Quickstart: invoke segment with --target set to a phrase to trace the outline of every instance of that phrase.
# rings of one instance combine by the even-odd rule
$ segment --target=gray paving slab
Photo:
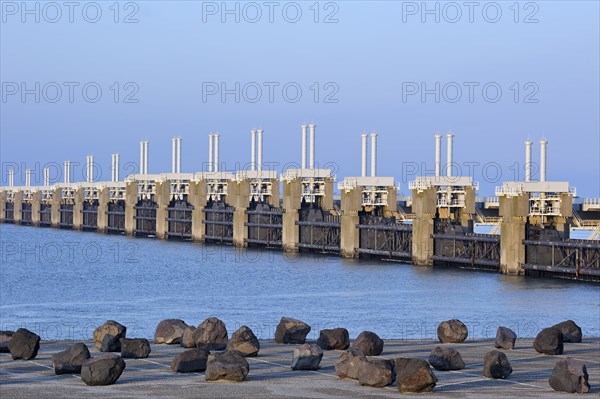
[[[343,351],[325,351],[319,371],[292,371],[290,367],[294,345],[278,345],[271,341],[261,341],[261,350],[257,358],[248,358],[250,370],[247,380],[241,383],[205,382],[204,373],[178,374],[170,370],[171,358],[186,349],[171,345],[152,345],[152,353],[148,359],[126,359],[127,366],[118,382],[113,386],[97,387],[86,386],[77,375],[54,375],[51,358],[52,354],[69,346],[72,341],[43,341],[37,358],[31,361],[13,361],[9,354],[0,354],[0,395],[1,399],[20,398],[141,398],[324,398],[392,398],[414,396],[400,394],[395,384],[385,388],[361,387],[357,381],[339,379],[335,374],[335,362]],[[580,343],[566,343],[563,356],[542,356],[533,349],[531,340],[518,340],[516,350],[506,352],[514,371],[507,380],[491,380],[482,376],[483,355],[494,348],[492,340],[470,340],[464,343],[448,345],[460,351],[467,366],[464,370],[447,372],[434,371],[439,380],[434,392],[422,395],[428,398],[483,398],[496,397],[519,398],[557,398],[574,396],[553,391],[547,381],[558,358],[571,357],[585,361],[590,376],[591,398],[600,394],[600,339],[587,339]],[[382,358],[413,357],[427,359],[431,350],[440,343],[431,341],[386,340]],[[91,342],[86,342],[93,355],[98,353]]]

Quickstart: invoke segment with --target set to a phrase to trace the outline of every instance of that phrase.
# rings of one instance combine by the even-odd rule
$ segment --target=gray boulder
[[[468,330],[466,326],[460,320],[454,319],[444,321],[438,325],[437,330],[438,339],[442,343],[461,343],[465,341],[468,336]]]
[[[429,364],[437,370],[447,371],[450,370],[460,370],[465,368],[465,364],[459,352],[451,348],[447,347],[438,347],[433,348],[429,358]]]
[[[517,336],[515,332],[509,328],[500,326],[497,330],[495,345],[496,348],[507,349],[511,350],[514,349],[515,344]]]
[[[81,370],[81,380],[87,385],[96,386],[109,385],[113,384],[118,380],[126,366],[122,357],[116,354],[107,353],[85,360],[82,365]]]
[[[120,339],[126,337],[126,327],[113,320],[109,320],[94,330],[93,335],[93,340],[97,349],[103,352],[121,352]]]
[[[347,329],[343,328],[336,328],[332,329],[325,329],[321,330],[316,344],[324,350],[346,350],[350,345],[349,334]]]
[[[563,336],[563,342],[572,343],[580,343],[582,340],[582,330],[573,320],[568,320],[557,324],[552,327],[560,330]]]
[[[304,344],[307,336],[311,329],[309,325],[297,319],[282,317],[275,331],[275,343],[292,344]]]
[[[359,380],[359,370],[361,363],[367,361],[366,357],[361,351],[351,348],[344,352],[336,362],[335,366],[336,374],[339,377],[345,379],[352,379]]]
[[[12,336],[8,344],[8,348],[11,354],[13,360],[23,359],[24,360],[30,360],[35,358],[38,353],[40,345],[40,337],[36,334],[24,328],[19,328]]]
[[[208,357],[210,353],[206,348],[196,348],[187,350],[179,354],[172,360],[171,369],[175,372],[184,373],[204,371],[206,370]]]
[[[210,317],[203,321],[193,333],[193,338],[197,347],[205,346],[209,350],[225,350],[228,342],[228,335],[226,327],[223,321],[215,317]]]
[[[293,353],[293,357],[291,366],[292,370],[316,370],[319,368],[323,353],[319,346],[312,344],[304,344],[294,349]]]
[[[586,393],[590,391],[589,378],[586,366],[583,362],[569,358],[558,360],[549,379],[549,383],[552,388],[557,391],[571,393]]]
[[[243,356],[248,357],[252,357],[257,356],[260,349],[260,344],[257,338],[253,332],[248,326],[242,326],[233,333],[229,341],[227,346],[227,350],[236,350],[240,352]]]
[[[147,358],[151,352],[150,344],[148,340],[144,338],[123,338],[120,340],[121,350],[121,356],[124,358]]]
[[[437,378],[426,361],[420,359],[402,358],[396,358],[396,379],[399,391],[402,393],[417,392],[428,392],[432,391],[438,381]]]
[[[52,355],[52,359],[55,372],[56,375],[69,374],[79,374],[81,371],[82,363],[91,357],[88,347],[82,343],[75,343],[65,350]]]
[[[9,353],[8,344],[14,333],[13,331],[0,331],[0,353]]]
[[[373,359],[368,359],[359,363],[358,374],[359,385],[377,387],[384,387],[392,384],[395,379],[395,369],[393,360],[372,358]]]
[[[378,335],[372,332],[368,331],[362,331],[358,336],[351,346],[352,348],[361,352],[366,356],[379,356],[383,352],[384,342],[380,339]]]
[[[193,336],[194,332],[197,329],[193,326],[189,326],[189,325],[184,328],[181,338],[180,343],[181,347],[188,348],[194,348],[196,347],[196,343]]]
[[[502,352],[496,350],[492,350],[494,351],[487,352],[484,357],[483,375],[488,378],[499,379],[506,379],[512,372],[512,368],[505,354]]]
[[[177,319],[167,319],[161,321],[158,325],[155,331],[154,338],[154,342],[157,344],[179,344],[184,330],[188,326],[183,320]]]
[[[550,355],[559,355],[563,353],[564,346],[563,345],[563,336],[560,330],[550,327],[552,328],[546,328],[539,332],[534,340],[533,345],[536,351],[539,353]]]
[[[249,371],[249,364],[242,354],[238,351],[232,350],[233,351],[228,351],[211,354],[208,357],[205,375],[205,381],[218,381],[223,380],[227,381],[240,382],[245,379]]]

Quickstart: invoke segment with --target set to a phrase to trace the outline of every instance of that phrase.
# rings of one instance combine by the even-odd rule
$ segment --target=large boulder
[[[209,350],[222,350],[226,349],[228,341],[228,335],[226,327],[223,321],[215,317],[210,317],[203,321],[193,333],[193,339],[198,347],[204,346]]]
[[[316,370],[319,368],[323,353],[319,346],[312,344],[304,344],[294,349],[293,353],[293,357],[291,366],[292,370]]]
[[[188,348],[194,348],[196,347],[196,343],[193,336],[194,333],[196,328],[193,326],[189,326],[189,325],[184,328],[181,338],[180,343],[181,347]]]
[[[250,328],[244,325],[242,326],[232,334],[227,346],[227,350],[235,350],[239,351],[242,355],[246,357],[250,357],[257,356],[260,349],[260,344],[257,338],[253,332]]]
[[[515,332],[509,328],[500,326],[497,330],[495,345],[496,348],[507,349],[511,350],[514,349],[515,343],[517,337]]]
[[[94,330],[93,335],[93,340],[97,349],[103,352],[120,352],[121,350],[120,339],[126,337],[126,327],[113,320],[109,320]]]
[[[350,345],[349,334],[347,329],[343,328],[336,328],[332,329],[324,329],[320,331],[319,337],[316,344],[324,350],[346,350]]]
[[[15,360],[20,359],[27,360],[33,359],[37,356],[40,346],[40,337],[36,334],[24,328],[19,328],[12,336],[8,344],[8,348],[14,361]]]
[[[561,359],[557,362],[549,379],[549,383],[552,388],[557,391],[572,393],[586,393],[590,391],[589,378],[586,366],[583,362],[569,358]]]
[[[468,330],[466,326],[460,320],[454,319],[444,321],[438,325],[437,330],[437,334],[438,338],[441,343],[461,343],[465,341],[468,336]]]
[[[247,361],[241,353],[234,350],[211,354],[209,355],[206,367],[205,378],[206,381],[219,381],[221,380],[239,382],[243,381],[246,377],[249,371],[249,365]]]
[[[572,343],[580,343],[582,340],[582,330],[573,320],[568,320],[557,324],[551,327],[560,330],[563,336],[563,342]]]
[[[154,338],[154,342],[157,344],[179,344],[184,330],[188,326],[183,320],[177,319],[167,319],[161,321],[158,325],[155,331]]]
[[[148,340],[144,338],[123,338],[120,340],[121,348],[121,356],[124,358],[147,358],[151,352],[150,344]]]
[[[437,370],[447,371],[448,370],[460,370],[465,368],[465,364],[459,352],[451,348],[447,347],[437,347],[433,348],[429,358],[429,363]]]
[[[56,375],[69,374],[79,374],[81,371],[82,363],[91,357],[88,347],[82,343],[75,343],[65,350],[54,354],[52,357],[53,364]]]
[[[366,356],[379,356],[383,351],[384,342],[380,339],[378,335],[372,332],[368,331],[362,331],[358,336],[351,346],[352,348],[361,352]]]
[[[384,387],[392,384],[395,379],[395,373],[394,362],[393,360],[372,358],[373,359],[368,359],[359,363],[358,372],[358,376],[359,384],[362,385],[376,387]]]
[[[118,380],[126,366],[122,357],[116,354],[106,353],[89,359],[83,362],[81,369],[81,379],[85,384],[94,386],[101,385],[109,385],[113,384]]]
[[[396,358],[396,379],[399,391],[402,393],[415,392],[429,392],[433,390],[438,380],[437,378],[426,361],[420,359],[402,358]]]
[[[202,347],[203,348],[196,348],[187,350],[179,354],[172,360],[171,369],[175,372],[183,373],[205,371],[206,369],[209,352],[206,348]]]
[[[0,353],[9,353],[8,344],[14,333],[13,331],[0,331]]]
[[[297,319],[282,317],[275,331],[275,343],[292,344],[304,344],[307,336],[311,329],[309,325]]]
[[[341,378],[348,379],[353,379],[357,380],[359,377],[359,370],[361,363],[367,361],[366,356],[361,351],[354,349],[350,348],[343,353],[337,361],[335,365],[336,375]]]
[[[543,354],[552,355],[559,355],[563,353],[563,336],[560,330],[550,327],[552,328],[546,328],[540,331],[534,340],[533,345],[536,351]]]
[[[484,357],[483,375],[488,378],[500,379],[504,379],[508,377],[512,372],[512,368],[508,359],[504,353],[496,350],[494,350],[486,353]]]

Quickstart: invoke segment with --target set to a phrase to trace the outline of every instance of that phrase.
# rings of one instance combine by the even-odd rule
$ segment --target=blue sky
[[[121,165],[138,162],[140,139],[150,140],[150,173],[170,172],[171,137],[183,136],[182,171],[199,171],[207,160],[207,134],[217,130],[221,135],[221,159],[230,168],[250,160],[250,128],[264,128],[264,160],[280,165],[300,161],[300,125],[305,122],[317,123],[316,156],[318,164],[333,163],[338,178],[360,174],[360,134],[365,130],[379,133],[378,175],[395,176],[405,194],[413,174],[433,170],[434,133],[455,133],[454,159],[467,175],[470,164],[475,178],[481,185],[480,195],[490,195],[501,180],[513,180],[517,169],[523,177],[524,139],[534,139],[533,161],[539,160],[539,139],[548,138],[548,180],[569,180],[581,196],[600,197],[599,54],[599,2],[546,1],[530,2],[475,2],[471,20],[465,3],[427,2],[428,9],[439,13],[423,13],[422,2],[321,2],[274,2],[273,23],[265,2],[227,2],[228,9],[239,9],[239,15],[223,13],[223,2],[167,1],[120,2],[116,16],[114,2],[76,2],[71,23],[68,8],[58,2],[58,10],[38,2],[26,3],[40,15],[24,13],[21,2],[3,2],[0,46],[2,93],[0,126],[1,134],[2,183],[6,184],[6,168],[15,163],[32,167],[69,159],[82,165],[74,176],[80,180],[86,155],[93,154],[107,180],[112,152],[121,153]],[[239,82],[239,103],[233,95],[209,94],[208,89],[235,88]],[[255,102],[257,85],[263,95]],[[22,88],[34,90],[22,98]],[[298,86],[303,93],[293,102]],[[103,92],[94,103],[98,86]],[[272,102],[267,88],[274,87]],[[431,90],[423,99],[421,89]],[[73,87],[72,103],[67,88]],[[303,14],[293,22],[299,8]]]

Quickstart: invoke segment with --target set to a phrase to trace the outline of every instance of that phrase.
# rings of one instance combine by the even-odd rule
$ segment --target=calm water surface
[[[23,326],[38,332],[44,339],[89,339],[94,328],[109,318],[128,326],[128,336],[151,338],[158,321],[167,318],[180,318],[195,326],[209,316],[217,316],[226,323],[230,333],[243,324],[250,326],[260,338],[271,338],[281,315],[303,319],[314,328],[308,338],[316,338],[321,328],[346,327],[352,337],[366,329],[376,332],[383,338],[413,339],[434,338],[436,325],[445,319],[458,318],[468,325],[470,337],[493,338],[498,325],[511,326],[521,337],[532,337],[542,328],[566,319],[572,319],[582,326],[585,335],[600,336],[600,291],[596,285],[549,279],[510,277],[491,273],[452,269],[418,267],[390,262],[343,260],[335,256],[284,256],[280,251],[240,250],[226,246],[215,246],[21,226],[0,225],[1,256],[0,267],[0,329],[14,329]]]

